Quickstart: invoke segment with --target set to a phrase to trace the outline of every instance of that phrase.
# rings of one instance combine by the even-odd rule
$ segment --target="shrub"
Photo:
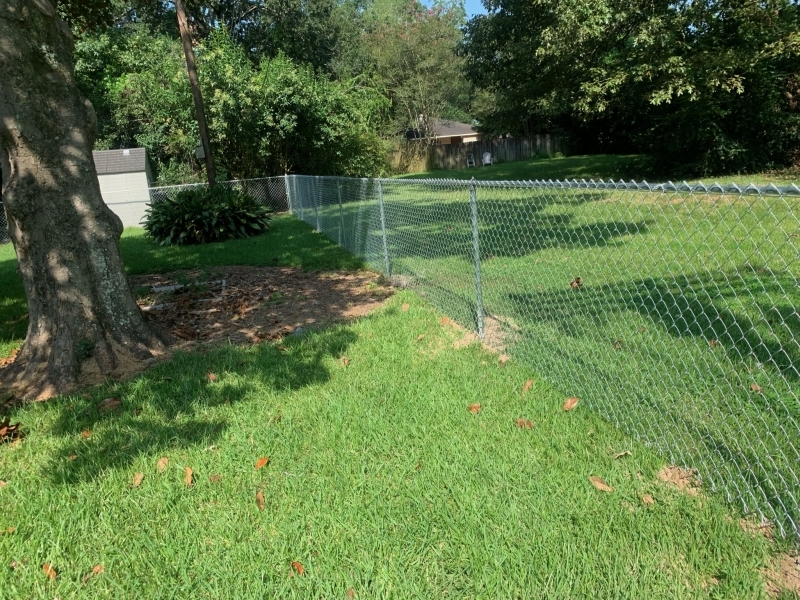
[[[171,198],[153,203],[147,211],[143,225],[148,235],[161,245],[187,245],[208,243],[259,235],[268,231],[271,211],[249,195],[239,190],[217,186],[212,189],[206,187],[186,190],[180,192]]]

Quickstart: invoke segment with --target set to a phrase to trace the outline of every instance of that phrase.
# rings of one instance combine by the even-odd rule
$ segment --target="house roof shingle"
[[[145,148],[132,148],[126,149],[95,151],[92,152],[96,170],[98,175],[109,174],[141,172],[145,172],[147,159]]]

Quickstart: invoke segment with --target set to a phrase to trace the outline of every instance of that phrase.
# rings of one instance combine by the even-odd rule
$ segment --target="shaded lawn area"
[[[642,155],[619,155],[599,154],[597,155],[579,155],[555,158],[537,157],[520,161],[505,162],[485,167],[467,168],[452,170],[439,170],[398,176],[404,179],[439,178],[444,179],[510,180],[540,180],[605,179],[659,182],[676,179],[659,168],[657,163]],[[772,183],[780,185],[800,184],[800,173],[796,168],[767,173],[711,176],[700,178],[705,184],[717,181],[721,183],[735,182],[746,185],[750,183],[765,185]]]
[[[266,235],[222,243],[183,247],[160,247],[148,239],[141,228],[126,228],[119,246],[127,274],[139,274],[228,265],[285,266],[314,270],[354,270],[364,266],[361,261],[323,236],[319,235],[302,222],[289,215],[281,214],[273,219],[270,231]],[[0,245],[0,358],[6,357],[21,344],[27,330],[27,306],[22,285],[16,270],[16,258],[11,244]]]
[[[766,566],[773,548],[763,537],[743,533],[736,514],[719,495],[688,495],[655,480],[664,460],[584,408],[563,412],[564,397],[514,360],[501,367],[497,357],[475,345],[456,350],[452,345],[463,333],[444,323],[429,303],[411,292],[400,292],[375,314],[356,322],[284,340],[283,345],[228,346],[203,354],[182,354],[135,379],[15,410],[27,436],[17,444],[0,446],[0,531],[15,530],[0,537],[0,555],[17,568],[0,567],[0,589],[10,597],[137,597],[346,598],[351,588],[356,598],[462,597],[757,598],[765,594],[760,568]],[[123,406],[111,412],[98,411],[100,401],[119,396]],[[602,493],[589,483],[589,475],[600,476],[614,491]],[[41,570],[49,563],[59,575],[49,582]],[[104,573],[82,582],[96,564],[104,565]],[[531,430],[514,426],[519,417],[533,421]],[[302,563],[305,574],[292,576],[292,562]],[[193,470],[193,486],[184,483],[186,466]],[[482,405],[478,415],[466,410],[472,402]],[[255,469],[259,457],[269,457],[269,465]],[[169,461],[162,473],[157,466],[163,456]]]

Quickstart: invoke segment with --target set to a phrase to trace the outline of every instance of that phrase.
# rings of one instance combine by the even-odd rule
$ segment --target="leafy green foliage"
[[[785,165],[795,159],[800,142],[800,108],[797,101],[800,60],[800,7],[793,0],[705,0],[700,2],[654,3],[649,0],[586,0],[526,2],[522,0],[494,0],[489,14],[470,21],[464,48],[469,79],[484,90],[479,118],[487,131],[500,133],[562,128],[574,133],[574,150],[642,151],[652,153],[664,167],[683,175],[757,170]]]
[[[212,188],[202,188],[183,190],[172,198],[154,203],[147,211],[143,229],[160,245],[190,245],[217,242],[237,238],[243,238],[263,234],[269,230],[270,210],[261,204],[251,196],[238,190],[219,186]]]

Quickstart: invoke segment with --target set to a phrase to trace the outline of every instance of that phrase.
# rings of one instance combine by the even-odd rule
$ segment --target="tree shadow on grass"
[[[338,358],[357,337],[348,327],[340,326],[307,334],[301,338],[290,336],[281,345],[265,344],[249,347],[228,345],[205,354],[177,354],[172,361],[155,367],[133,380],[92,388],[86,396],[62,398],[50,401],[51,409],[59,412],[49,434],[63,441],[45,466],[43,475],[58,484],[75,484],[96,479],[109,469],[125,468],[139,456],[213,444],[228,428],[224,406],[258,401],[260,391],[288,391],[329,381],[330,374],[324,362],[328,357]],[[120,397],[123,405],[111,411],[103,411],[100,407],[105,397]],[[216,381],[209,381],[208,373],[214,373]],[[81,434],[84,430],[92,433],[87,438]]]

